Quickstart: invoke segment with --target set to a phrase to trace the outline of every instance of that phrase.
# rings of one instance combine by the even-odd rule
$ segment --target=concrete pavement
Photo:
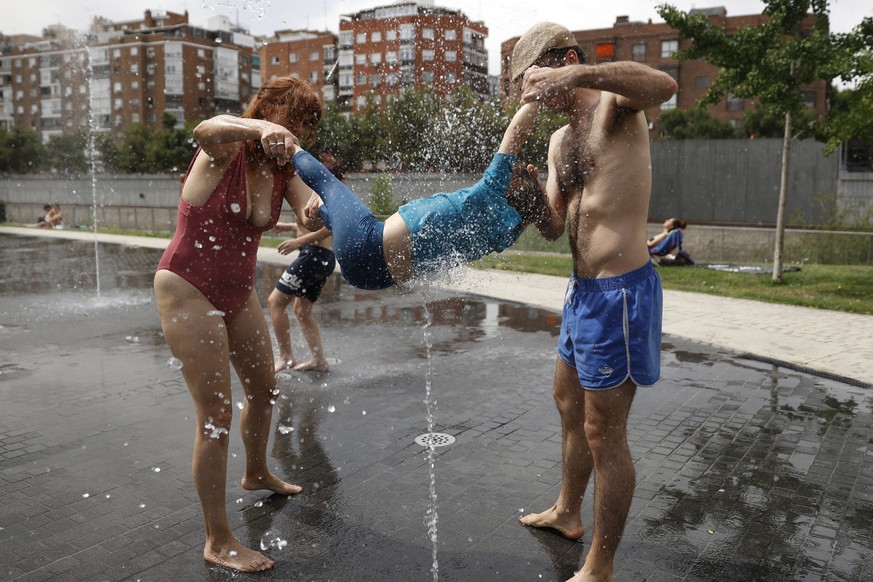
[[[580,542],[518,525],[518,514],[547,509],[555,500],[561,479],[561,427],[551,395],[555,339],[560,319],[554,307],[537,308],[534,304],[560,305],[563,279],[458,271],[447,283],[468,291],[428,288],[375,292],[359,291],[333,276],[316,308],[332,367],[330,374],[280,374],[268,453],[272,470],[306,490],[291,499],[240,489],[244,457],[237,427],[230,434],[226,507],[234,532],[246,546],[261,547],[277,561],[275,570],[255,575],[232,573],[203,563],[203,521],[191,482],[191,435],[197,428],[186,387],[161,334],[150,285],[164,239],[101,238],[97,270],[92,234],[51,232],[53,240],[0,236],[0,561],[0,580],[98,582],[334,581],[563,582],[578,568],[591,542],[590,533]],[[744,358],[736,351],[668,335],[664,343],[661,380],[655,388],[639,390],[630,414],[628,436],[637,477],[632,506],[617,557],[616,576],[622,582],[866,582],[873,579],[873,401],[870,390],[781,365]],[[268,293],[287,260],[266,250],[256,276],[258,293]],[[441,436],[432,456],[417,440],[432,430]],[[241,387],[235,379],[228,398],[235,408],[243,407]],[[582,512],[589,529],[593,519],[593,497],[587,494]],[[73,245],[59,237],[75,234],[85,241]],[[423,402],[432,403],[432,425]],[[506,292],[511,300],[491,299]]]

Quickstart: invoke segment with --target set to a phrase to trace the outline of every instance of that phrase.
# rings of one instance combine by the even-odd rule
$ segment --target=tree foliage
[[[662,135],[668,139],[720,139],[740,137],[740,133],[729,123],[718,119],[709,114],[705,107],[695,107],[687,110],[675,109],[664,112],[660,115],[659,122]]]
[[[46,162],[46,150],[42,143],[38,132],[25,127],[15,126],[10,131],[0,127],[0,172],[18,174],[35,173],[43,170]]]

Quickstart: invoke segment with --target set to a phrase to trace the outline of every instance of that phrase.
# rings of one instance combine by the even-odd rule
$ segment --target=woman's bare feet
[[[310,361],[304,362],[293,367],[294,371],[304,371],[327,372],[329,371],[329,365],[327,361],[319,361],[312,358]]]
[[[552,506],[549,510],[536,514],[531,514],[519,517],[519,522],[523,525],[540,528],[556,530],[565,537],[572,540],[576,540],[580,539],[584,536],[585,530],[581,520],[578,516],[573,516],[565,512],[559,512],[556,506]]]
[[[244,476],[241,481],[241,485],[243,489],[251,491],[258,490],[269,490],[281,495],[295,495],[303,492],[302,487],[285,482],[280,479],[271,473],[261,476]]]
[[[204,549],[204,559],[208,562],[242,572],[258,572],[272,568],[276,562],[259,552],[246,547],[239,543],[236,539],[232,539],[226,547],[213,546],[208,540]]]
[[[278,373],[284,370],[289,369],[295,369],[296,364],[293,358],[279,358],[274,363],[274,373]]]

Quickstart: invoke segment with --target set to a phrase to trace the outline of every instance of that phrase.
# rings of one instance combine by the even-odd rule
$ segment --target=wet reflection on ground
[[[431,579],[431,544],[424,521],[429,501],[426,451],[413,440],[425,431],[425,369],[431,357],[436,429],[456,437],[455,444],[437,449],[439,574],[442,580],[566,580],[579,565],[588,546],[517,525],[518,513],[544,509],[554,502],[560,478],[560,428],[550,393],[559,316],[538,309],[435,290],[363,292],[334,277],[316,307],[328,355],[336,362],[329,374],[281,374],[269,452],[276,472],[305,487],[305,494],[289,499],[244,491],[235,484],[244,462],[238,435],[232,437],[227,501],[234,529],[246,544],[267,547],[278,567],[257,579],[409,581]],[[179,371],[170,366],[149,287],[159,251],[101,244],[101,297],[97,299],[94,245],[0,235],[0,490],[4,500],[0,515],[0,579],[201,580],[254,579],[203,565],[202,517],[189,479],[193,409]],[[630,439],[637,472],[636,494],[617,562],[618,580],[872,580],[873,469],[870,462],[871,396],[864,389],[738,357],[670,337],[663,356],[663,378],[658,387],[640,390],[630,418]],[[257,289],[264,298],[282,269],[259,267]],[[425,305],[432,318],[430,356],[424,339]],[[591,499],[587,499],[582,518],[592,524]],[[295,349],[306,352],[295,325]]]

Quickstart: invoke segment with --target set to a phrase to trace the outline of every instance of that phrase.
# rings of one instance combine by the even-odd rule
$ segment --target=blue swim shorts
[[[586,279],[571,277],[565,297],[562,322],[558,345],[558,355],[570,366],[576,368],[581,386],[587,389],[605,389],[617,387],[629,378],[638,386],[653,386],[660,378],[660,363],[663,299],[660,279],[653,265],[649,261],[645,266],[620,276],[606,278]]]

